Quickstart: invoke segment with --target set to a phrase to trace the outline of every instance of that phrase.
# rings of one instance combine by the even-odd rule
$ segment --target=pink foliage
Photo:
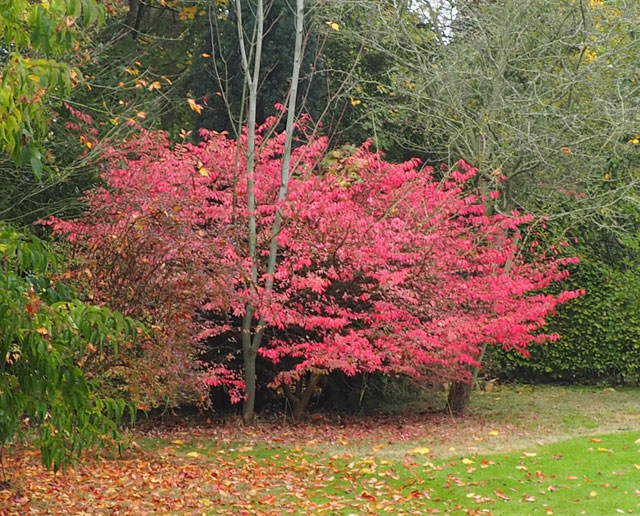
[[[293,168],[287,201],[276,203],[285,134],[263,137],[273,122],[260,128],[256,158],[256,182],[259,267],[259,283],[250,289],[246,194],[245,135],[238,144],[221,134],[202,131],[202,144],[171,146],[164,134],[143,132],[134,140],[103,152],[105,186],[87,195],[88,215],[76,221],[55,220],[51,225],[87,251],[116,245],[133,232],[141,243],[131,250],[138,262],[146,261],[159,289],[169,286],[167,292],[186,292],[184,296],[160,301],[177,304],[186,318],[199,306],[218,317],[199,322],[190,334],[193,340],[219,334],[240,334],[240,328],[229,326],[228,314],[241,319],[248,301],[258,308],[254,319],[264,316],[268,331],[261,353],[281,369],[273,384],[293,381],[310,371],[376,372],[442,381],[464,378],[467,367],[475,364],[486,342],[526,354],[527,344],[557,338],[539,331],[557,305],[581,294],[574,290],[551,296],[540,291],[568,275],[564,266],[578,260],[546,255],[533,246],[523,258],[518,241],[531,216],[488,214],[487,198],[475,194],[469,184],[477,171],[463,163],[437,181],[431,168],[420,168],[417,160],[392,165],[365,146],[352,154],[335,150],[327,159],[325,139],[320,138],[298,143],[292,157]],[[271,293],[265,288],[272,223],[277,208],[283,211],[283,226],[277,238],[279,257]],[[241,384],[236,372],[221,364],[210,367],[203,377],[208,385],[228,385],[239,400]],[[121,263],[94,263],[101,272],[93,287],[112,296],[122,274]],[[161,313],[153,316],[169,328],[172,323]],[[185,345],[172,338],[166,343],[169,349]]]
[[[464,375],[465,365],[475,365],[484,343],[497,344],[526,354],[527,344],[556,337],[537,332],[557,305],[581,294],[568,291],[556,296],[538,292],[569,274],[561,266],[578,261],[574,258],[552,259],[539,254],[526,261],[519,256],[515,237],[531,216],[489,216],[481,199],[465,194],[466,184],[476,171],[463,163],[445,181],[436,182],[430,169],[419,170],[416,162],[391,165],[365,147],[354,155],[330,167],[323,174],[306,173],[292,184],[285,212],[287,223],[278,238],[283,257],[276,272],[278,297],[265,308],[268,322],[281,330],[261,352],[275,362],[291,356],[298,361],[293,371],[285,371],[277,381],[293,379],[305,371],[340,369],[346,373],[379,372],[391,375],[404,374],[417,378],[434,376],[442,381]],[[356,180],[345,182],[345,171],[358,171]]]

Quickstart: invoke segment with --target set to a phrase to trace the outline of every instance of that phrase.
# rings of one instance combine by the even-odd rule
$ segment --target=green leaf
[[[34,176],[37,180],[42,180],[43,165],[41,160],[38,156],[34,155],[30,158],[30,162]]]

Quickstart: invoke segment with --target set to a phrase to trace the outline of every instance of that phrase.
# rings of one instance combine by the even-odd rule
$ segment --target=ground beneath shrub
[[[76,469],[54,474],[40,468],[38,451],[17,445],[5,449],[3,483],[0,487],[0,514],[144,515],[149,514],[451,514],[491,515],[562,514],[640,514],[640,445],[640,390],[503,387],[488,393],[474,394],[472,415],[456,419],[445,414],[421,413],[382,415],[361,418],[321,415],[295,425],[280,419],[258,421],[255,426],[245,427],[235,420],[219,421],[207,415],[159,427],[143,420],[140,428],[128,437],[130,445],[121,457],[85,456]]]

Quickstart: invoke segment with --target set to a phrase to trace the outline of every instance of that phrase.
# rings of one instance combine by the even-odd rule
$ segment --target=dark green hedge
[[[561,340],[530,347],[531,357],[525,358],[515,353],[494,348],[488,353],[485,372],[502,380],[547,383],[600,384],[640,384],[640,264],[615,262],[609,263],[599,260],[583,258],[581,264],[575,267],[570,278],[563,284],[565,288],[585,288],[587,292],[585,296],[570,302],[558,309],[558,313],[551,318],[547,330],[561,334]]]

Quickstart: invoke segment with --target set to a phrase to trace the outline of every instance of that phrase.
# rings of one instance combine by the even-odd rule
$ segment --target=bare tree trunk
[[[262,0],[258,0],[256,10],[256,35],[253,59],[253,72],[249,70],[249,59],[244,44],[241,2],[237,0],[236,7],[240,47],[246,83],[248,87],[247,160],[249,254],[252,263],[251,272],[251,286],[252,300],[247,303],[242,329],[242,340],[245,370],[246,399],[243,408],[243,420],[247,423],[252,421],[255,414],[256,374],[255,360],[264,335],[265,323],[264,315],[260,317],[254,327],[255,304],[257,291],[258,275],[257,232],[255,210],[255,156],[256,146],[255,139],[256,111],[262,49],[262,41],[264,33],[264,5]],[[304,0],[296,0],[296,33],[293,65],[285,130],[286,134],[284,153],[282,158],[281,183],[278,195],[278,202],[286,199],[289,184],[291,151],[296,109],[297,93],[302,57],[304,10]],[[276,212],[270,243],[270,252],[266,272],[268,278],[265,285],[265,296],[269,296],[273,289],[273,274],[275,270],[277,254],[277,238],[282,222],[282,213],[279,208]]]
[[[257,352],[253,348],[253,344],[251,336],[255,301],[258,276],[258,269],[256,245],[257,235],[255,208],[255,168],[256,106],[262,51],[262,45],[264,25],[264,6],[262,0],[258,0],[256,10],[256,35],[253,59],[253,70],[250,70],[250,65],[244,42],[245,35],[242,19],[242,6],[240,0],[236,4],[239,43],[246,83],[249,91],[248,102],[247,141],[247,189],[249,244],[249,257],[252,263],[251,269],[250,288],[252,298],[247,304],[242,327],[242,341],[245,370],[245,380],[246,398],[243,409],[243,418],[245,422],[250,422],[254,417],[255,397],[256,371],[255,363]]]
[[[473,383],[455,381],[451,384],[448,396],[448,407],[451,413],[455,415],[461,415],[465,413],[468,407],[473,387]]]
[[[320,375],[316,373],[310,373],[306,386],[303,388],[303,379],[301,378],[296,385],[295,393],[287,383],[282,385],[285,395],[291,406],[293,419],[296,420],[300,419],[306,410],[320,378]]]

